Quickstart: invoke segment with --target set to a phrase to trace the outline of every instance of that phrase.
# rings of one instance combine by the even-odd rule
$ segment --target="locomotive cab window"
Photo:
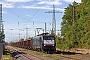
[[[52,36],[44,36],[43,39],[46,40],[54,40],[54,37]]]

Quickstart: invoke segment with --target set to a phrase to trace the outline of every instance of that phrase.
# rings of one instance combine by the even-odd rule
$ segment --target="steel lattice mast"
[[[58,11],[56,12],[55,10],[55,6],[53,4],[53,12],[45,12],[48,13],[53,13],[52,25],[52,31],[56,36],[56,24],[55,13],[61,13],[63,13]]]
[[[55,8],[53,4],[53,15],[52,26],[52,30],[56,36],[56,24],[55,13]]]
[[[3,30],[3,26],[2,15],[2,4],[0,4],[0,32],[4,31]]]
[[[4,27],[2,17],[2,4],[0,4],[0,34],[3,36],[0,38],[1,42],[4,42],[5,35],[4,34]]]

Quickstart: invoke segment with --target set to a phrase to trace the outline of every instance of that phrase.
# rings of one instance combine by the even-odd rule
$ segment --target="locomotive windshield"
[[[52,36],[43,36],[43,40],[54,40],[54,37]]]

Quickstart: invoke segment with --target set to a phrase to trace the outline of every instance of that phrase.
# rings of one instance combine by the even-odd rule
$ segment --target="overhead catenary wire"
[[[47,1],[43,4],[42,5],[38,10],[37,8],[37,10],[32,16],[30,19],[30,20],[28,20],[28,22],[26,22],[26,24],[23,26],[26,27],[27,23],[36,15],[40,10],[40,9]],[[6,9],[19,18],[21,18],[25,20],[27,20],[26,18],[24,18],[16,14],[9,9],[5,7]],[[39,21],[31,21],[33,22],[37,22]],[[40,23],[44,23],[46,22],[38,22]],[[18,23],[19,23],[19,22],[18,21]],[[20,36],[20,35],[19,34],[19,36]],[[20,37],[19,38],[20,40]]]
[[[30,20],[20,16],[12,11],[8,8],[4,6],[3,7],[7,9],[9,11],[14,15],[18,17],[19,18],[26,20],[27,20],[29,21],[25,23],[27,23],[37,14],[40,9],[47,1],[38,9],[37,10],[31,17]],[[32,21],[30,22],[33,22],[44,23],[44,22]]]
[[[43,4],[42,5],[31,17],[30,20],[28,20],[26,24],[23,26],[27,25],[28,22],[39,12],[41,7],[46,4],[46,3],[48,0]]]
[[[25,20],[28,20],[28,22],[27,21],[25,25],[27,25],[27,23],[37,14],[40,9],[47,1],[38,9],[37,10],[32,16],[30,19],[30,20],[22,17],[16,14],[10,10],[11,9],[5,8],[8,10],[13,14],[19,18],[21,18]],[[33,22],[44,23],[44,22],[32,21],[30,22]]]
[[[11,12],[11,13],[19,18],[26,20],[28,20],[27,24],[29,21],[32,22],[42,23],[46,23],[44,22],[34,21],[30,21],[30,20],[20,16],[16,14],[9,9],[5,7],[7,10]],[[37,12],[32,16],[33,17]],[[4,7],[4,6],[3,5],[3,7]]]
[[[20,16],[12,11],[8,8],[2,5],[2,6],[14,15],[18,17],[19,18],[26,20],[29,20],[25,18]],[[8,2],[7,1],[7,3],[8,3]],[[7,5],[6,4],[6,6],[7,6]]]
[[[14,15],[18,17],[19,18],[26,20],[29,20],[25,18],[20,16],[12,11],[8,8],[2,5],[2,6],[12,13]],[[7,1],[6,3],[8,3]],[[11,0],[11,2],[12,2],[12,1]],[[6,4],[6,6],[7,6],[7,5]]]
[[[45,23],[45,22],[33,21],[31,21],[34,16],[40,11],[40,8],[48,2],[48,0],[43,4],[42,5],[42,6],[41,5],[39,9],[36,9],[38,11],[34,12],[34,13],[30,18],[30,19],[25,18],[21,16],[20,16],[8,8],[6,6],[5,8],[14,15],[18,17],[19,18],[23,19],[24,20],[28,20],[28,21],[24,23],[25,25],[24,26],[28,25],[26,24],[29,23],[29,21],[31,22],[44,23]],[[28,4],[29,4],[29,3],[28,2]],[[47,23],[48,22],[46,22],[46,23]],[[34,24],[35,23],[33,23],[33,24]],[[51,26],[51,23],[50,24]]]
[[[11,12],[11,13],[19,18],[30,21],[31,19],[30,20],[20,16],[16,14],[12,11],[9,9],[5,7],[7,10]],[[33,16],[35,16],[43,5],[48,1],[48,0],[38,9],[37,10],[32,16],[31,18],[33,18]],[[43,23],[45,22],[32,21],[31,22]],[[33,1],[37,2],[35,0]],[[21,2],[21,4],[22,4],[22,3]],[[30,5],[31,5],[31,4],[30,3]],[[4,7],[4,6],[3,5],[3,7]],[[28,22],[27,21],[27,23],[28,23]]]
[[[29,21],[33,22],[44,23],[46,22],[41,22],[35,21],[31,21],[34,16],[39,12],[41,7],[46,4],[47,1],[48,3],[48,0],[43,4],[42,5],[38,10],[37,8],[37,11],[29,18],[31,19],[27,19],[16,14],[9,9],[5,7],[5,8],[11,12],[13,14],[19,18],[26,20],[28,20],[24,26],[26,26]]]

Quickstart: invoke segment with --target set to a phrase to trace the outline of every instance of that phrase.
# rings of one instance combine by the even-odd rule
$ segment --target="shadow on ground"
[[[10,53],[6,48],[5,50],[4,48],[3,55],[9,55]]]
[[[60,51],[58,50],[54,53],[58,54],[69,55],[82,54],[80,53],[70,52]]]
[[[21,57],[20,54],[26,54],[26,53],[19,51],[13,51],[12,53],[11,51],[11,56],[17,59],[17,58]]]

